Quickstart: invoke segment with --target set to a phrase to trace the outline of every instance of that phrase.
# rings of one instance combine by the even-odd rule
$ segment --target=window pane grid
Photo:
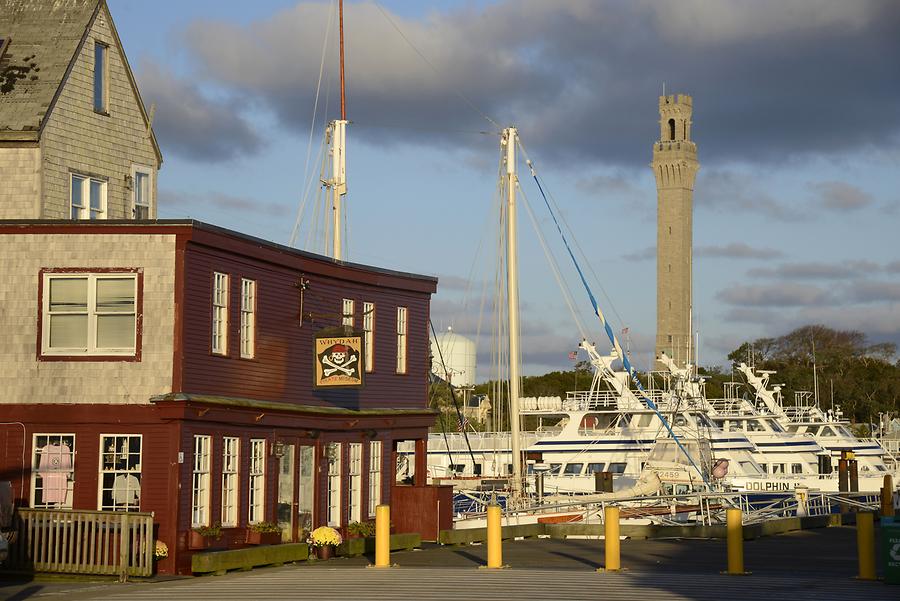
[[[363,325],[365,340],[364,339],[365,349],[365,372],[372,372],[374,368],[374,334],[375,312],[375,305],[371,302],[364,302],[363,307]]]
[[[362,443],[349,443],[349,450],[348,474],[349,478],[348,486],[349,498],[349,520],[358,522],[361,521],[361,501],[362,447]]]
[[[213,299],[212,347],[212,352],[218,354],[226,354],[227,350],[228,291],[228,274],[214,272]]]
[[[241,357],[246,358],[253,358],[255,351],[255,291],[256,283],[254,280],[242,279],[241,294],[241,323],[240,327],[241,347]]]
[[[375,515],[375,509],[381,502],[381,476],[382,454],[382,441],[370,441],[369,446],[369,467],[368,490],[368,509],[370,517]]]
[[[98,220],[106,218],[106,198],[107,182],[101,179],[71,174],[70,189],[71,218],[75,220],[82,219]]]
[[[194,462],[192,478],[192,527],[209,526],[209,501],[210,443],[211,437],[206,435],[195,435],[194,440]]]
[[[407,369],[407,307],[398,307],[397,312],[397,364],[396,369],[397,373],[406,373]]]
[[[50,354],[134,354],[136,347],[136,320],[137,274],[112,274],[68,275],[46,274],[45,279],[46,298],[44,302],[45,325],[43,335],[43,353]]]
[[[329,526],[341,526],[341,443],[329,443],[326,448],[328,464],[327,517]]]
[[[223,526],[237,526],[237,520],[238,510],[237,506],[238,498],[239,454],[239,439],[235,437],[223,437],[222,491],[222,500],[221,521]]]
[[[32,508],[71,508],[74,482],[75,434],[34,434],[33,439],[33,463],[31,485]]]
[[[342,304],[342,326],[354,327],[354,311],[355,303],[353,299],[343,299]]]
[[[142,435],[101,435],[100,472],[100,499],[98,505],[100,510],[127,511],[139,511],[141,491],[141,459]]]
[[[248,516],[248,522],[252,524],[263,521],[264,517],[265,460],[265,440],[261,439],[251,439],[250,444],[250,468],[248,489],[249,493]]]

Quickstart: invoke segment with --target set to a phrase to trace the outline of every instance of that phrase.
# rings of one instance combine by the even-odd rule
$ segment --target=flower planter
[[[333,558],[335,555],[335,546],[331,545],[325,545],[314,547],[314,552],[317,559],[322,560],[327,560]]]
[[[259,532],[251,529],[247,529],[245,542],[248,544],[257,545],[272,545],[281,543],[282,539],[281,532]]]
[[[210,548],[213,538],[204,536],[194,530],[190,530],[188,538],[188,549],[193,550],[200,550]]]

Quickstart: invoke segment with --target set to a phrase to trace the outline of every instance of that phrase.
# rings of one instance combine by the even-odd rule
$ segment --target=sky
[[[647,367],[655,335],[656,189],[649,165],[659,132],[658,97],[665,91],[693,96],[693,134],[700,164],[694,195],[694,322],[701,365],[725,365],[727,354],[743,343],[813,323],[866,333],[870,342],[900,342],[900,35],[900,8],[894,0],[643,0],[345,1],[348,140],[347,260],[440,278],[432,304],[433,323],[478,341],[480,381],[491,376],[494,289],[497,281],[499,131],[515,125],[527,154],[567,225],[599,302],[640,368]],[[165,157],[159,180],[159,218],[193,218],[286,244],[297,230],[296,247],[321,253],[320,149],[324,122],[339,117],[334,2],[107,0],[146,105],[155,105],[153,126]],[[572,368],[567,356],[584,336],[608,348],[527,168],[520,162],[520,294],[524,374]],[[576,308],[570,311],[542,248],[540,232],[557,261]]]

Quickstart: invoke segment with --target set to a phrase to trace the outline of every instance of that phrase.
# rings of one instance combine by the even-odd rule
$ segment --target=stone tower
[[[692,352],[691,334],[692,280],[692,199],[695,179],[699,164],[697,160],[696,146],[691,140],[692,97],[680,94],[659,97],[660,138],[654,145],[652,167],[656,180],[658,195],[657,268],[657,315],[656,356],[664,352],[681,367],[690,361]]]

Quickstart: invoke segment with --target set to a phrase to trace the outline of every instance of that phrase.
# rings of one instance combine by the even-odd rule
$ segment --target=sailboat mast
[[[332,231],[332,258],[342,261],[342,244],[341,227],[343,219],[342,210],[342,197],[347,193],[345,150],[347,120],[346,119],[344,59],[343,10],[343,1],[339,0],[339,35],[340,59],[339,63],[340,79],[341,119],[333,121],[330,125],[331,130],[332,154],[332,179],[331,183],[333,216]]]
[[[511,491],[514,499],[520,498],[522,491],[522,477],[519,398],[520,392],[520,358],[519,337],[518,276],[516,216],[516,187],[517,183],[516,158],[517,132],[515,128],[507,128],[502,134],[506,149],[507,224],[507,290],[508,312],[509,366],[509,387],[510,407],[509,411],[513,476]]]

